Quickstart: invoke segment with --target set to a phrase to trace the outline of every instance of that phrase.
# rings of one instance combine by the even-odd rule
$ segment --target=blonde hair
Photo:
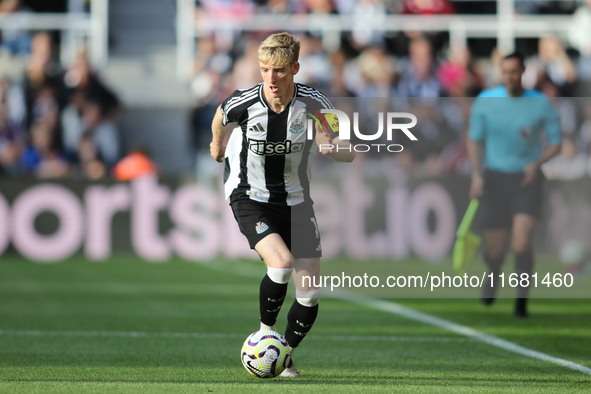
[[[265,64],[269,64],[277,66],[282,66],[292,64],[298,61],[300,48],[300,42],[292,35],[286,32],[283,32],[270,35],[260,44],[257,52],[259,61]]]

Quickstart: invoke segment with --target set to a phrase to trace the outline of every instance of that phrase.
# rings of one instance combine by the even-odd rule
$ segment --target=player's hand
[[[333,139],[328,131],[321,127],[320,125],[316,124],[316,143],[319,147],[321,153],[325,155],[334,153],[335,151],[333,143]]]
[[[218,162],[222,162],[224,161],[225,151],[225,147],[223,144],[217,143],[212,142],[211,144],[210,142],[210,154],[212,158]]]
[[[533,162],[526,166],[524,170],[524,176],[521,182],[521,186],[526,186],[532,184],[535,180],[537,176],[540,167],[538,163],[537,162]]]
[[[469,196],[471,199],[475,198],[479,198],[483,195],[484,189],[484,182],[482,176],[479,174],[474,176],[473,175],[470,187]]]

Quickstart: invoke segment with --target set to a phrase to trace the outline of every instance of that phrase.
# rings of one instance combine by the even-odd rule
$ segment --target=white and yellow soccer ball
[[[272,378],[280,375],[289,363],[291,355],[291,349],[283,336],[275,331],[267,330],[260,330],[249,335],[242,346],[241,355],[242,364],[249,373],[260,378]]]

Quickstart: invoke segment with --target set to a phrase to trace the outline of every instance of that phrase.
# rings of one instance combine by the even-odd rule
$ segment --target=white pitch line
[[[185,333],[177,332],[148,332],[126,331],[78,331],[56,330],[0,330],[0,336],[14,336],[45,337],[49,336],[58,337],[112,337],[135,338],[167,338],[190,339],[216,339],[245,338],[245,334],[233,333],[203,333],[189,332]],[[385,336],[373,335],[369,336],[359,335],[326,335],[318,334],[307,339],[312,340],[353,341],[416,342],[460,342],[470,340],[457,337],[425,336]]]
[[[462,325],[405,307],[399,304],[376,299],[360,298],[343,298],[343,300],[375,309],[441,328],[469,338],[478,341],[515,353],[532,358],[556,364],[569,369],[591,375],[591,368],[560,358],[556,357],[518,345],[512,342],[490,335],[483,333],[466,326]]]
[[[429,325],[436,326],[486,344],[528,357],[556,364],[569,369],[581,372],[591,376],[591,368],[560,358],[556,357],[518,345],[512,342],[490,335],[482,333],[467,326],[462,325],[405,307],[399,304],[376,299],[360,298],[360,295],[342,291],[342,297],[337,299],[354,303],[392,314],[401,316],[411,320],[419,321]],[[259,273],[255,273],[255,270],[246,270],[249,272],[240,272],[239,275],[250,277],[258,277]],[[204,266],[214,270],[219,270],[225,272],[219,265],[214,266],[210,265],[202,264]]]

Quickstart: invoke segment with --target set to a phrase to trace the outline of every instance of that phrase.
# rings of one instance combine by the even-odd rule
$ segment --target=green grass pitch
[[[294,357],[303,378],[262,380],[249,375],[240,364],[239,351],[245,337],[258,327],[258,278],[242,272],[264,272],[260,262],[219,262],[230,269],[225,275],[214,261],[209,266],[180,261],[157,264],[143,262],[136,258],[118,257],[104,263],[88,262],[81,258],[57,264],[34,264],[6,254],[0,260],[0,393],[110,393],[305,392],[549,392],[591,392],[591,376],[549,362],[523,356],[436,327],[341,300],[327,299],[322,301],[318,323]],[[407,307],[454,322],[540,352],[591,367],[591,303],[589,299],[535,299],[531,301],[531,317],[524,321],[512,319],[512,299],[501,299],[490,308],[483,308],[476,299],[408,299],[392,300]],[[285,326],[286,307],[280,316],[280,328]]]

